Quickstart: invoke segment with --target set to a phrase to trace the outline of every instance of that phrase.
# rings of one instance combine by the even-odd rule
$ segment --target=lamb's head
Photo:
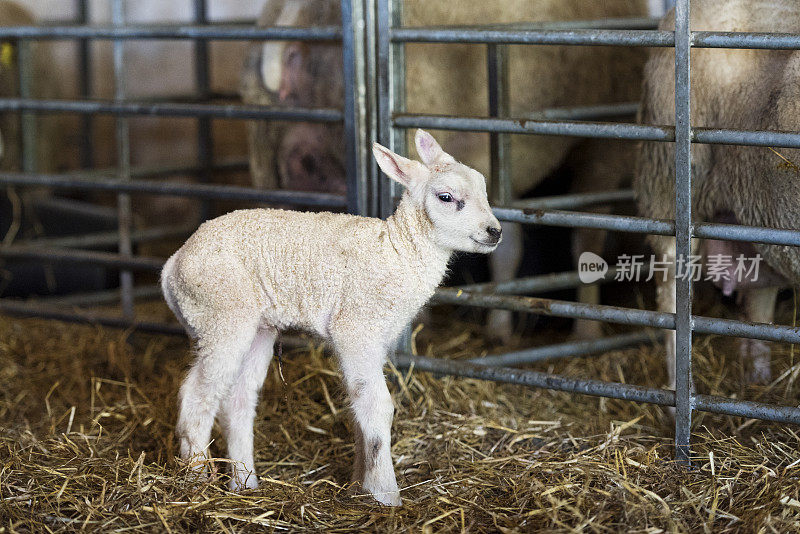
[[[373,147],[373,153],[381,169],[390,177],[407,188],[406,197],[418,209],[426,215],[432,226],[434,239],[442,247],[456,251],[488,253],[496,248],[501,238],[501,228],[489,205],[485,179],[482,174],[459,162],[445,152],[430,134],[422,130],[417,130],[415,138],[416,147],[422,162],[411,160],[401,156],[376,143]]]

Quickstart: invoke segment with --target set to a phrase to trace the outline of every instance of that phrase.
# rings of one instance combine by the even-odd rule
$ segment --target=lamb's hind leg
[[[244,357],[237,376],[229,394],[222,402],[220,417],[226,436],[228,447],[228,456],[231,461],[231,475],[230,486],[233,491],[258,488],[258,479],[255,471],[253,449],[253,428],[259,393],[267,374],[273,354],[273,346],[278,333],[274,328],[268,327],[259,329],[248,351]]]
[[[219,323],[207,329],[199,329],[201,333],[197,341],[197,357],[179,391],[179,415],[176,431],[179,437],[181,456],[184,460],[205,458],[214,420],[223,398],[228,394],[241,366],[244,357],[252,343],[256,332],[257,323],[253,321],[237,321],[228,316],[226,323]]]
[[[770,347],[765,341],[754,339],[740,339],[740,351],[745,367],[745,378],[748,383],[766,383],[770,381],[771,375]],[[774,312],[779,288],[774,287],[742,289],[742,303],[746,320],[754,322],[767,323],[772,323],[774,319]]]
[[[354,477],[359,477],[355,481],[360,482],[363,489],[384,505],[399,506],[401,502],[391,457],[391,427],[394,409],[392,401],[383,373],[386,351],[377,344],[373,346],[337,344],[337,350],[346,388],[350,398],[356,427],[356,447],[361,449],[357,452],[354,467]]]

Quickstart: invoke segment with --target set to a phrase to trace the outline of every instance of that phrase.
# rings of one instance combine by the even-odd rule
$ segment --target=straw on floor
[[[800,454],[796,427],[699,414],[695,437],[695,467],[689,472],[672,463],[670,418],[658,407],[412,372],[388,371],[396,408],[392,450],[405,505],[398,509],[382,508],[353,493],[348,483],[353,452],[347,410],[334,361],[311,339],[305,348],[283,352],[283,383],[274,365],[266,382],[256,424],[257,465],[262,487],[239,495],[226,490],[224,461],[214,461],[211,477],[199,483],[175,458],[176,391],[190,356],[186,340],[44,321],[0,317],[0,532],[292,532],[300,530],[332,532],[527,532],[541,530],[552,532],[784,532],[800,528]],[[695,341],[696,374],[700,391],[797,404],[800,394],[795,380],[800,370],[790,348],[777,347],[773,362],[778,380],[770,387],[740,388],[740,367],[730,340],[703,337]],[[539,365],[536,369],[655,386],[665,383],[661,352],[657,346]],[[425,328],[416,339],[421,353],[456,358],[471,357],[487,350],[476,326],[460,322],[446,330]],[[225,448],[215,429],[214,455],[223,457]]]

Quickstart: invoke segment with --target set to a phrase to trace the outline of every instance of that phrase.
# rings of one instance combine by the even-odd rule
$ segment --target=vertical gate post
[[[119,181],[129,181],[131,173],[130,164],[130,149],[129,126],[128,118],[117,115],[115,119],[116,125],[117,159],[117,172]],[[132,257],[132,242],[131,238],[132,212],[130,195],[125,193],[118,193],[117,198],[119,239],[118,245],[119,254],[126,257]],[[125,81],[124,50],[124,41],[116,38],[113,42],[114,93],[115,102],[123,102],[126,94]],[[134,316],[133,285],[133,273],[129,270],[120,270],[121,307],[123,316],[127,319],[132,320]],[[112,4],[112,26],[121,27],[125,25],[125,0],[114,0]]]
[[[209,117],[200,117],[197,122],[198,126],[197,140],[198,160],[200,169],[199,180],[203,183],[211,183],[214,145],[213,143],[212,122]],[[210,96],[209,51],[208,41],[204,39],[196,39],[193,44],[194,52],[194,68],[197,96],[201,102],[206,102]],[[208,24],[207,7],[207,0],[193,0],[193,13],[194,23],[199,26]],[[198,222],[202,222],[210,218],[212,211],[212,203],[210,199],[203,199],[201,203],[201,209]]]
[[[23,172],[30,173],[43,171],[38,166],[38,131],[37,116],[31,111],[21,113],[20,118],[21,140],[20,165]],[[17,60],[19,71],[19,91],[20,97],[25,99],[34,98],[33,87],[34,63],[35,59],[33,49],[37,45],[34,41],[26,39],[20,39],[17,46],[18,54]]]
[[[690,67],[691,36],[690,31],[690,0],[677,0],[675,14],[675,135],[676,203],[675,223],[676,233],[676,335],[676,399],[675,426],[676,461],[688,466],[690,459],[690,436],[694,398],[692,372],[692,278],[677,271],[682,257],[685,266],[691,254],[692,217],[691,190],[691,177]]]
[[[346,150],[347,204],[348,212],[361,215],[368,215],[369,167],[371,142],[369,132],[367,106],[371,96],[366,88],[367,66],[365,31],[365,0],[341,0],[342,36],[344,92],[344,101],[343,118]]]
[[[78,39],[78,71],[79,97],[86,99],[90,99],[92,95],[91,58],[90,39]],[[83,114],[80,119],[81,123],[80,130],[80,166],[85,169],[91,169],[94,165],[93,126],[92,116],[88,114]],[[76,23],[87,26],[90,22],[88,0],[76,0],[77,14]]]
[[[405,51],[403,43],[392,43],[390,39],[392,29],[401,26],[403,22],[402,0],[378,0],[377,30],[378,34],[378,63],[377,67],[379,99],[379,143],[398,153],[406,155],[406,131],[393,127],[393,114],[405,112]],[[380,194],[380,216],[385,218],[393,213],[396,199],[399,192],[399,185],[389,180],[379,179]]]
[[[365,172],[368,185],[367,198],[367,215],[375,217],[380,217],[380,170],[372,155],[372,143],[379,140],[378,128],[379,120],[379,103],[377,65],[378,61],[377,0],[362,0],[364,9],[365,76],[364,85],[366,93],[365,116],[366,142],[362,148],[365,156]]]
[[[508,118],[510,102],[509,89],[509,45],[489,44],[487,48],[487,69],[489,89],[489,113],[490,117]],[[495,205],[504,206],[509,206],[512,192],[511,179],[511,147],[510,134],[490,133],[490,155],[491,159],[490,174],[491,199]]]
[[[392,29],[403,25],[403,0],[378,0],[377,25],[378,59],[377,63],[378,85],[378,138],[380,143],[398,153],[406,155],[406,131],[393,126],[393,113],[404,112],[406,108],[405,75],[405,43],[391,43],[390,37]],[[400,193],[400,188],[395,182],[381,177],[379,171],[376,176],[380,193],[379,214],[383,219],[394,213],[395,202]],[[412,332],[410,324],[403,332],[398,342],[398,351],[412,353]]]

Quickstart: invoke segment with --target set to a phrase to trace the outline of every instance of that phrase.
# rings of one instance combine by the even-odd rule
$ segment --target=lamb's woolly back
[[[191,292],[177,291],[175,297],[192,327],[202,332],[204,322],[214,322],[232,308],[246,307],[252,314],[262,316],[265,323],[278,328],[305,328],[325,337],[330,337],[331,320],[353,322],[368,319],[359,315],[350,320],[348,310],[369,310],[374,322],[389,310],[416,311],[430,296],[443,277],[450,254],[433,242],[431,224],[407,201],[403,201],[396,214],[386,221],[342,214],[297,212],[262,209],[236,211],[204,224],[171,259],[174,264],[171,277],[166,275],[165,283],[192,288]]]

